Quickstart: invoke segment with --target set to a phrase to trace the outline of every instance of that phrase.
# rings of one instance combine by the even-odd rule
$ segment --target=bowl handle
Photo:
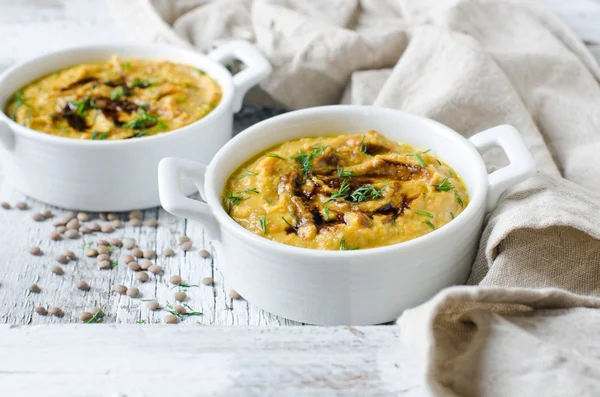
[[[536,166],[532,156],[518,131],[512,125],[500,125],[484,131],[472,136],[469,140],[481,154],[495,147],[502,148],[509,160],[510,164],[489,174],[488,179],[488,190],[486,206],[486,211],[491,211],[496,205],[501,195],[510,187],[525,180],[534,175],[536,170]]]
[[[1,120],[0,121],[0,146],[4,148],[5,150],[9,151],[13,151],[15,144],[15,138],[14,134],[11,130],[7,123]]]
[[[196,186],[202,198],[204,199],[204,182],[206,169],[205,165],[193,161],[170,157],[160,160],[158,167],[158,182],[160,202],[164,209],[173,215],[181,217],[200,221],[206,228],[210,238],[219,239],[219,228],[217,223],[208,204],[203,202],[186,197],[182,192],[181,185],[184,179],[192,181]]]
[[[217,48],[209,53],[208,57],[220,63],[228,63],[236,59],[242,61],[247,67],[233,76],[233,81],[235,89],[232,105],[233,112],[237,112],[241,110],[244,97],[249,89],[260,82],[271,73],[271,66],[268,60],[256,49],[248,42],[241,40],[235,40]]]

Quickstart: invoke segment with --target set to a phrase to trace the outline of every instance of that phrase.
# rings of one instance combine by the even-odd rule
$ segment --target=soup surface
[[[201,119],[213,110],[220,102],[222,93],[219,85],[203,71],[190,66],[163,61],[132,59],[124,61],[114,57],[107,62],[82,64],[48,75],[29,84],[15,93],[5,109],[5,113],[18,123],[35,130],[54,135],[78,139],[111,140],[134,138],[153,135],[182,127]]]
[[[237,223],[258,235],[292,246],[328,250],[348,250],[372,248],[394,244],[420,237],[452,221],[468,204],[468,193],[461,179],[452,168],[429,151],[390,141],[374,130],[365,134],[315,137],[289,141],[271,148],[242,165],[228,179],[223,194],[223,207]]]

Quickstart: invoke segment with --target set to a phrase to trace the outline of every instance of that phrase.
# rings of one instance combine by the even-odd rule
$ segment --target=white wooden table
[[[90,234],[74,240],[51,241],[47,236],[53,228],[52,221],[34,222],[30,217],[33,212],[50,209],[56,218],[65,212],[27,198],[2,182],[0,175],[0,201],[29,203],[30,210],[0,210],[0,325],[0,348],[0,396],[50,396],[111,395],[119,396],[266,395],[421,395],[423,391],[415,364],[398,341],[397,328],[392,326],[323,328],[306,326],[266,313],[243,300],[231,300],[227,294],[232,287],[222,275],[217,261],[199,256],[199,249],[210,249],[201,224],[176,218],[161,209],[144,210],[144,219],[158,219],[159,227],[126,227],[108,235],[101,233]],[[128,41],[127,35],[112,21],[107,6],[100,0],[0,0],[0,71],[15,62],[47,50],[82,44]],[[114,237],[131,237],[142,248],[155,250],[159,255],[155,262],[164,268],[164,274],[139,283],[121,259],[128,251],[116,247],[111,256],[120,263],[113,270],[97,271],[95,259],[85,257],[86,245]],[[600,42],[600,6],[592,0],[570,2],[546,0],[585,40]],[[174,302],[172,285],[167,282],[174,273],[180,275],[186,283],[200,286],[187,289],[188,305],[204,315],[191,317],[175,326],[159,325],[167,312],[147,310],[142,300],[155,298],[163,305]],[[75,324],[79,313],[93,306],[102,306],[105,313],[103,324]],[[55,254],[66,249],[74,251],[79,259],[62,266],[66,273],[60,277],[51,273]],[[115,284],[139,287],[142,295],[136,300],[110,292]],[[61,318],[34,314],[33,308],[40,305],[59,306],[66,314]],[[194,243],[194,249],[186,253],[177,248],[177,238],[188,235]],[[92,288],[84,293],[73,286],[78,280],[86,280]],[[31,246],[40,246],[45,254],[33,257],[26,250]],[[203,286],[199,281],[206,276],[214,277],[215,286]],[[37,294],[27,293],[27,286],[36,282],[42,290]],[[169,259],[160,254],[167,248],[173,248],[177,254]],[[599,46],[590,43],[590,47],[600,59]],[[247,109],[244,121],[252,120],[252,109]],[[125,223],[127,214],[118,214]],[[51,327],[42,324],[64,324]]]

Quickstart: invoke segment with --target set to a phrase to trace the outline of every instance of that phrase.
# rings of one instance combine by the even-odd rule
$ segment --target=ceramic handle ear
[[[164,209],[173,215],[185,218],[197,220],[204,224],[210,236],[215,239],[219,239],[219,229],[216,221],[208,204],[203,202],[186,197],[182,192],[181,185],[183,180],[187,179],[193,182],[198,189],[202,197],[204,197],[204,181],[206,169],[205,165],[192,161],[171,157],[162,159],[158,166],[158,181],[160,202]]]
[[[210,52],[208,56],[218,62],[223,63],[228,63],[236,59],[242,61],[247,67],[232,77],[235,88],[235,91],[232,106],[234,112],[241,110],[243,99],[249,89],[261,81],[270,74],[272,69],[270,64],[264,56],[248,42],[240,40],[236,40],[228,43]]]
[[[496,205],[502,194],[510,187],[527,179],[535,174],[536,166],[532,156],[519,133],[513,126],[507,125],[502,125],[489,129],[472,136],[469,140],[481,154],[490,149],[495,147],[499,147],[503,149],[510,162],[508,166],[504,167],[493,172],[488,176],[488,191],[486,207],[487,211],[491,211]]]

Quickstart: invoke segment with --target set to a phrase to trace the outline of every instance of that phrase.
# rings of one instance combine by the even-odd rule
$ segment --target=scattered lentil
[[[124,226],[122,221],[118,219],[116,219],[111,222],[111,223],[114,228],[123,228]]]
[[[65,233],[67,229],[66,226],[62,225],[60,227],[59,225],[56,229],[57,232],[63,234],[61,233]]]
[[[99,219],[105,221],[109,220],[108,219],[107,214],[105,213],[99,213]]]
[[[51,231],[48,236],[51,240],[56,241],[60,240],[61,238],[60,234],[56,231]]]
[[[116,220],[119,219],[118,215],[115,213],[110,213],[107,215],[107,219],[110,221]]]
[[[0,204],[3,209],[11,209],[11,205],[10,204],[6,202],[3,202]]]
[[[237,291],[233,290],[232,290],[230,291],[229,292],[229,297],[233,299],[240,299],[241,297],[241,296]]]
[[[37,284],[33,284],[28,287],[28,291],[34,293],[38,293],[42,290],[40,288]]]
[[[102,270],[109,269],[111,268],[110,262],[107,260],[103,260],[98,263],[98,268]]]
[[[123,285],[117,285],[112,289],[119,294],[123,295],[127,293],[127,287]]]
[[[147,250],[143,251],[143,257],[146,259],[152,259],[154,258],[156,254],[154,250]]]
[[[130,226],[135,227],[141,226],[142,222],[140,219],[134,219],[136,218],[132,219],[128,222]]]
[[[174,308],[177,313],[183,314],[187,312],[187,311],[184,306],[179,305],[175,305]]]
[[[108,246],[110,243],[106,240],[102,240],[104,239],[100,240],[97,243],[97,244],[102,245]]]
[[[67,224],[66,225],[67,229],[78,230],[80,226],[80,224],[77,218],[72,218],[74,219],[69,220]]]
[[[23,202],[17,202],[14,206],[20,210],[25,210],[29,208],[27,203]]]
[[[97,258],[98,261],[104,261],[106,260],[107,262],[110,258],[109,254],[99,254]]]
[[[39,307],[35,307],[34,310],[35,312],[41,315],[47,315],[48,313],[48,312],[45,307],[41,306],[37,306]]]
[[[127,249],[131,249],[135,247],[136,244],[134,239],[126,238],[122,240],[123,247]]]
[[[142,258],[144,255],[142,250],[138,248],[133,248],[131,251],[131,255],[132,255],[137,258]]]
[[[170,283],[177,285],[181,284],[182,280],[182,278],[178,275],[173,275],[170,279]]]
[[[145,272],[140,272],[136,274],[136,280],[137,280],[141,282],[145,282],[149,280],[149,277],[147,273]]]
[[[88,226],[91,231],[99,231],[101,228],[101,226],[96,222],[91,222]]]
[[[127,296],[131,297],[133,298],[138,297],[139,293],[139,289],[135,287],[132,287],[127,290]]]
[[[135,261],[135,258],[133,256],[129,255],[125,255],[123,258],[123,262],[126,264],[130,264],[128,263]]]
[[[84,212],[81,212],[77,214],[77,219],[80,221],[85,222],[89,220],[89,216],[88,214]]]
[[[50,210],[43,210],[41,213],[46,219],[52,217],[53,215],[52,211]]]
[[[98,253],[101,254],[106,254],[110,252],[109,248],[107,246],[103,245],[98,245],[97,248]]]
[[[139,271],[141,268],[139,264],[137,262],[133,261],[129,263],[128,262],[128,266],[130,270],[135,271]]]
[[[62,254],[57,254],[55,258],[55,260],[59,263],[64,264],[68,263],[69,259],[66,255]]]
[[[156,219],[149,219],[145,221],[144,220],[144,225],[148,227],[157,227],[158,225],[158,223]]]
[[[43,215],[41,213],[35,212],[37,213],[33,213],[32,216],[31,216],[34,221],[39,222],[45,219]]]
[[[109,224],[104,224],[106,225],[102,225],[100,230],[104,233],[112,233],[114,230],[113,226]]]
[[[64,253],[64,255],[68,257],[68,258],[72,260],[76,260],[77,258],[77,257],[74,252],[69,250],[65,250]]]
[[[189,237],[184,235],[184,236],[179,237],[179,242],[180,244],[190,241],[190,238]]]
[[[186,293],[182,291],[179,291],[175,293],[174,296],[176,300],[182,302],[186,300],[187,296],[187,294]]]
[[[87,228],[89,227],[82,226],[79,228],[79,232],[81,232],[83,234],[87,234],[91,232],[91,229]]]
[[[180,247],[183,251],[187,251],[191,250],[192,246],[192,242],[190,241],[186,241],[180,245]]]
[[[74,212],[70,211],[68,212],[67,212],[64,216],[67,222],[72,219],[75,218],[76,218],[76,214]]]
[[[57,317],[61,317],[65,314],[64,313],[60,308],[56,307],[50,307],[48,310],[48,312],[52,315],[56,316]]]
[[[78,231],[73,229],[68,229],[70,230],[66,230],[64,234],[65,234],[65,236],[71,239],[75,239],[80,237],[80,235]]]
[[[174,251],[172,249],[168,248],[163,251],[163,255],[166,257],[172,257],[174,255]]]
[[[51,272],[57,275],[62,275],[64,274],[64,270],[59,266],[54,266],[51,268]]]
[[[210,256],[210,252],[206,250],[201,250],[199,253],[202,258],[209,258]]]
[[[65,224],[69,221],[62,217],[53,222],[53,226],[57,227],[67,225]]]
[[[95,249],[90,249],[86,252],[86,256],[91,257],[96,257],[98,255],[98,251]]]
[[[133,219],[142,219],[143,215],[141,211],[139,210],[133,210],[135,211],[131,211],[128,215],[128,219],[132,220]]]
[[[156,275],[160,274],[162,272],[162,268],[160,266],[156,265],[151,265],[147,270]]]
[[[80,321],[85,322],[89,320],[93,317],[93,314],[89,312],[82,312],[79,316],[79,320],[82,320]]]
[[[158,302],[154,300],[152,301],[150,301],[146,302],[146,304],[147,308],[154,311],[155,310],[159,309],[160,306]]]
[[[178,323],[178,318],[174,315],[169,314],[164,317],[164,322],[167,324],[174,324]]]
[[[88,283],[82,280],[83,281],[79,281],[76,285],[76,287],[80,290],[86,291],[90,289],[90,287]]]
[[[203,285],[210,286],[214,284],[214,281],[212,277],[204,277],[201,281]]]
[[[119,239],[114,238],[109,240],[110,245],[117,247],[121,247],[122,245],[122,241]]]
[[[144,261],[139,263],[142,270],[147,270],[154,264],[150,261]]]
[[[39,246],[34,246],[30,248],[29,249],[29,253],[37,256],[42,255],[42,251]]]

